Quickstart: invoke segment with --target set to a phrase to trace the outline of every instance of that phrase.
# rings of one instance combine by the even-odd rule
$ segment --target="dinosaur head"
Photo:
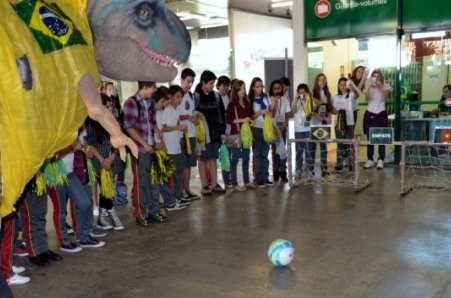
[[[162,82],[172,80],[177,74],[177,70],[174,64],[186,62],[189,58],[191,47],[191,42],[189,34],[184,25],[178,17],[170,11],[166,9],[164,0],[107,0],[103,1],[89,0],[88,5],[88,15],[94,38],[94,43],[98,65],[101,73],[111,78],[128,81],[137,81],[141,80]]]

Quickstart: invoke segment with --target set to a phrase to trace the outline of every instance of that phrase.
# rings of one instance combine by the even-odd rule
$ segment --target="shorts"
[[[220,143],[218,142],[214,142],[212,143],[206,144],[206,150],[203,150],[201,151],[200,160],[205,161],[213,159],[216,159],[216,161],[219,157],[219,147]]]
[[[188,155],[185,153],[186,151],[185,149],[186,145],[184,141],[184,138],[181,139],[181,147],[184,158],[184,168],[195,167],[197,166],[196,151],[197,142],[196,137],[190,137],[189,139],[190,141],[191,149],[191,153],[192,154]]]

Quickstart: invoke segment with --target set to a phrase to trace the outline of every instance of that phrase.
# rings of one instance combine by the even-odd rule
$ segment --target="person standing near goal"
[[[335,129],[336,139],[352,139],[354,130],[354,107],[353,103],[358,96],[358,93],[356,94],[347,87],[347,79],[343,77],[338,80],[338,94],[333,97],[333,114],[337,115],[336,120]],[[339,172],[343,170],[345,159],[348,163],[349,171],[353,171],[353,159],[350,145],[343,143],[338,143],[338,149],[337,162],[334,171]]]
[[[367,109],[364,115],[363,124],[365,133],[368,137],[370,127],[388,127],[388,117],[385,106],[385,103],[392,89],[389,85],[385,83],[383,74],[380,70],[376,69],[371,73],[371,84],[365,93],[365,97],[368,104]],[[373,159],[374,151],[374,145],[367,145],[367,156],[368,160],[364,166],[366,170],[375,166]],[[385,145],[378,145],[378,155],[377,169],[384,169],[385,149]]]

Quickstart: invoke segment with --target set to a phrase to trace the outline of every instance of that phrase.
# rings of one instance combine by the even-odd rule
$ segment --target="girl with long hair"
[[[348,89],[346,78],[340,78],[338,82],[338,94],[333,97],[333,108],[334,106],[333,114],[338,115],[336,119],[335,132],[337,139],[353,139],[354,124],[355,125],[353,113],[353,103],[355,100],[355,95],[352,91]],[[349,170],[353,169],[351,148],[350,145],[342,143],[338,143],[338,147],[337,162],[334,170],[338,172],[343,170],[343,165],[344,159],[348,161]]]
[[[254,140],[253,147],[255,159],[255,176],[258,187],[273,186],[273,182],[269,180],[269,162],[268,158],[269,150],[269,143],[264,140],[263,131],[264,118],[267,113],[271,114],[271,107],[267,96],[263,91],[263,81],[258,77],[253,78],[249,91],[248,97],[251,102],[253,110],[253,132]]]
[[[317,106],[317,108],[313,115],[312,122],[313,125],[327,125],[331,123],[331,113],[333,109],[331,97],[327,82],[327,77],[322,72],[316,76],[314,83],[313,92],[313,97]],[[320,143],[320,150],[321,172],[322,177],[329,175],[327,168],[327,143]],[[312,158],[314,159],[316,154],[316,147],[318,146],[313,146]]]
[[[252,119],[251,118],[253,114],[252,108],[246,94],[245,83],[241,80],[235,80],[231,88],[230,101],[227,109],[226,116],[227,122],[230,126],[230,135],[240,134],[243,123],[251,123]],[[250,148],[242,148],[233,147],[231,150],[231,165],[230,169],[231,175],[231,181],[233,188],[237,191],[243,191],[247,188],[254,188],[255,184],[250,182],[249,171]],[[237,176],[237,167],[240,157],[242,160],[242,172],[244,185],[238,185]]]
[[[368,104],[367,109],[364,115],[364,131],[368,136],[370,127],[388,127],[388,117],[385,106],[385,103],[392,89],[389,85],[385,83],[383,74],[380,70],[376,69],[371,73],[371,85],[366,89],[365,97]],[[374,145],[367,145],[367,156],[368,160],[364,166],[366,170],[375,166],[373,159],[374,151]],[[378,145],[378,155],[377,169],[384,169],[385,149],[385,145]]]
[[[291,111],[294,117],[294,121],[295,139],[306,139],[310,138],[310,122],[312,117],[313,107],[313,101],[310,94],[309,87],[303,83],[297,86],[296,94],[291,107]],[[295,179],[300,179],[301,178],[304,159],[304,154],[307,167],[307,176],[314,175],[314,167],[312,158],[312,154],[314,143],[308,142],[296,142],[296,172]]]

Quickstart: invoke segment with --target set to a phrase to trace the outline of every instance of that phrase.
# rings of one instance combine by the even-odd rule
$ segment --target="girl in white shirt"
[[[276,80],[271,83],[269,92],[271,105],[273,106],[272,111],[274,115],[273,122],[274,127],[278,127],[277,128],[282,137],[284,147],[286,147],[286,134],[288,125],[289,113],[291,112],[290,103],[288,99],[283,96],[283,86],[281,81]],[[288,182],[287,175],[287,160],[279,155],[277,145],[281,146],[282,142],[279,144],[271,144],[272,157],[273,177],[274,182],[277,182],[280,178],[284,183]]]
[[[353,116],[354,108],[353,103],[358,96],[347,88],[347,78],[340,78],[338,82],[338,94],[334,96],[332,101],[333,105],[333,114],[338,115],[336,121],[335,129],[336,139],[353,139],[354,124],[354,114]],[[338,148],[337,163],[335,167],[335,171],[341,171],[343,168],[343,161],[347,159],[348,160],[349,170],[352,170],[352,165],[353,161],[351,151],[351,146],[343,143],[338,143]]]
[[[273,182],[269,180],[269,162],[268,158],[269,150],[269,143],[264,140],[263,131],[264,119],[265,115],[269,113],[271,116],[271,107],[267,96],[263,91],[263,82],[259,77],[255,77],[252,81],[249,91],[248,96],[253,108],[253,134],[254,140],[253,145],[255,176],[257,187],[274,186]]]
[[[313,104],[310,108],[307,103],[307,99],[311,96],[308,86],[303,83],[298,85],[295,97],[292,104],[291,111],[294,116],[295,132],[295,139],[310,139],[310,122],[312,117],[313,108]],[[307,176],[314,175],[314,167],[312,157],[313,148],[317,144],[309,142],[296,142],[296,179],[300,179],[305,155],[305,159],[307,167]]]
[[[367,103],[368,103],[367,110],[364,115],[364,131],[368,136],[370,127],[388,127],[388,116],[385,107],[385,103],[392,88],[387,84],[385,84],[384,77],[381,71],[376,69],[371,73],[371,84],[366,91],[365,95]],[[374,151],[374,145],[367,145],[367,156],[368,160],[364,166],[366,170],[375,166],[373,159]],[[385,149],[385,145],[379,145],[378,150],[379,156],[378,158],[377,169],[384,169]]]

